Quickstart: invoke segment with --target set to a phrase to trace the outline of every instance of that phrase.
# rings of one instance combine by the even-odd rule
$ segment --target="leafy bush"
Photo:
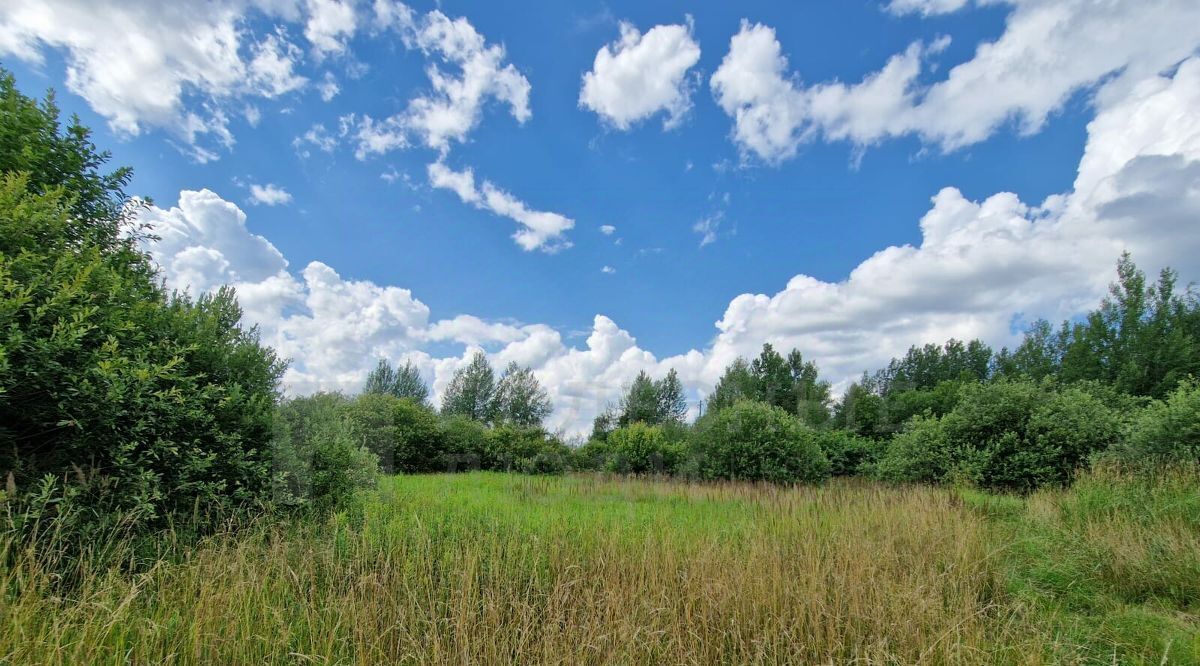
[[[364,393],[346,402],[343,410],[346,435],[358,446],[372,452],[377,457],[381,471],[389,473],[394,471],[394,459],[397,437],[397,426],[394,412],[400,400],[391,394],[383,393]]]
[[[603,433],[603,438],[594,436],[582,445],[571,450],[568,459],[570,469],[578,471],[600,471],[605,470],[612,455],[612,448],[607,441],[607,437],[612,431],[608,431]]]
[[[874,468],[876,477],[886,480],[900,482],[919,482],[934,483],[942,481],[953,464],[950,449],[939,418],[917,416],[908,422],[904,430],[887,443],[884,451]]]
[[[762,480],[778,483],[820,482],[829,476],[830,465],[817,443],[814,432],[801,424],[796,418],[779,408],[757,402],[739,401],[732,406],[705,416],[697,425],[694,441],[695,464],[697,473],[705,479]]]
[[[951,411],[958,403],[963,387],[974,382],[956,380],[944,380],[929,388],[893,391],[886,398],[886,410],[888,421],[899,430],[912,417],[922,415],[942,416]]]
[[[310,500],[318,510],[329,510],[346,507],[356,496],[358,491],[373,486],[377,479],[379,468],[378,458],[369,450],[353,441],[345,427],[322,430],[314,443],[311,467]]]
[[[425,404],[406,398],[395,400],[392,405],[393,441],[393,449],[391,453],[393,471],[400,473],[424,473],[445,470],[443,433],[436,415]]]
[[[610,471],[616,471],[630,473],[647,473],[672,474],[683,457],[684,447],[679,438],[672,438],[664,427],[648,425],[641,422],[636,422],[614,430],[608,436],[607,442],[610,455],[606,462],[606,468]]]
[[[373,404],[352,402],[337,393],[319,393],[312,396],[296,398],[280,404],[274,455],[276,465],[277,499],[280,504],[294,506],[311,506],[321,510],[337,508],[353,497],[357,491],[374,484],[379,469],[379,459],[366,443],[383,440],[381,436],[368,430],[367,425],[373,423],[385,429],[389,427],[365,408]]]
[[[467,416],[456,414],[442,417],[439,423],[439,436],[442,443],[442,453],[439,467],[444,471],[467,471],[483,469],[492,469],[488,439],[488,429],[482,423]]]
[[[1104,456],[1131,467],[1146,467],[1175,462],[1200,462],[1200,384],[1193,380],[1184,380],[1165,400],[1152,402],[1135,417],[1129,427],[1125,438]]]
[[[256,330],[239,327],[241,312],[230,289],[196,299],[164,292],[153,265],[137,244],[145,234],[132,215],[138,206],[123,191],[131,175],[127,168],[101,173],[109,157],[91,144],[88,130],[76,123],[62,129],[52,97],[40,104],[20,94],[10,74],[0,70],[0,295],[0,472],[18,505],[49,476],[73,487],[68,491],[87,507],[80,520],[105,521],[108,516],[139,529],[165,525],[173,514],[215,518],[258,505],[272,490],[271,448],[277,383],[283,369],[274,352],[260,344]]]
[[[500,471],[519,471],[527,473],[560,473],[566,471],[566,463],[569,452],[566,446],[540,428],[522,427],[510,424],[500,424],[486,432],[487,454],[483,461],[484,468]]]
[[[883,478],[901,481],[936,481],[960,480],[987,488],[1026,491],[1042,486],[1067,484],[1092,453],[1105,449],[1118,439],[1121,428],[1117,415],[1101,400],[1081,387],[1059,387],[1050,382],[1002,381],[964,386],[959,404],[942,418],[915,419],[905,431],[892,440],[876,471]]]
[[[830,463],[830,473],[834,476],[845,476],[858,474],[875,463],[881,448],[880,442],[842,430],[821,430],[814,433],[815,440]]]

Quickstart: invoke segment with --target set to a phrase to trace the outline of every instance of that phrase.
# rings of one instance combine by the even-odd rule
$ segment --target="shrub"
[[[899,428],[912,417],[922,415],[943,416],[956,406],[961,396],[963,387],[973,382],[954,380],[944,380],[929,388],[895,391],[888,394],[885,402],[888,421]]]
[[[909,421],[902,432],[898,434],[889,442],[874,468],[875,475],[881,479],[898,482],[919,482],[934,483],[942,481],[953,464],[949,447],[940,419],[933,417],[916,416]]]
[[[566,459],[569,452],[566,446],[540,428],[523,427],[510,424],[501,424],[487,431],[487,455],[484,460],[484,468],[501,471],[519,471],[527,473],[560,473],[566,470]]]
[[[1104,456],[1131,467],[1146,467],[1175,462],[1200,461],[1200,384],[1193,380],[1185,380],[1164,400],[1151,403],[1137,415],[1129,426],[1125,437]]]
[[[578,471],[600,471],[606,469],[613,450],[606,440],[611,431],[606,431],[602,438],[594,436],[582,445],[572,449],[568,458],[570,469]]]
[[[339,427],[320,431],[313,446],[314,453],[311,464],[310,500],[315,508],[323,511],[346,507],[356,496],[358,491],[373,486],[376,481],[379,469],[378,458],[369,450],[353,441],[346,427]]]
[[[669,474],[674,473],[683,455],[683,447],[679,438],[672,438],[663,427],[650,425],[640,422],[636,422],[612,431],[607,440],[610,455],[605,466],[608,470],[630,473],[648,473]]]
[[[834,476],[845,476],[858,474],[875,463],[881,448],[880,442],[842,430],[819,430],[814,433],[815,440],[830,463],[830,473]]]
[[[87,129],[75,123],[62,129],[52,98],[40,104],[20,94],[10,74],[0,69],[0,314],[0,477],[17,490],[9,508],[18,511],[25,495],[38,491],[47,475],[74,487],[67,493],[87,508],[80,520],[117,520],[142,530],[166,525],[174,515],[219,516],[257,506],[271,492],[271,446],[277,383],[284,367],[271,350],[261,345],[256,330],[240,328],[241,313],[231,289],[194,299],[164,292],[149,258],[138,249],[143,234],[130,213],[137,209],[123,191],[131,176],[127,168],[101,173],[109,156],[92,146]]]
[[[1092,453],[1106,448],[1118,439],[1121,426],[1115,415],[1096,397],[1078,388],[1057,388],[1053,384],[1024,381],[1003,381],[967,388],[958,406],[943,419],[942,424],[960,472],[967,479],[987,488],[1028,491],[1041,486],[1067,484]]]
[[[880,477],[891,480],[932,482],[955,480],[993,489],[1027,491],[1043,486],[1068,484],[1078,468],[1084,465],[1090,455],[1111,445],[1119,436],[1121,423],[1111,408],[1083,387],[1059,387],[1049,382],[1003,381],[964,386],[959,404],[940,420],[934,417],[916,419],[890,443],[876,470]]]
[[[493,462],[490,456],[487,428],[481,423],[466,416],[454,414],[442,416],[439,422],[439,434],[442,445],[442,454],[440,458],[441,469],[445,471],[468,471],[482,469],[493,469]]]
[[[361,440],[364,424],[370,422],[362,415],[371,413],[337,393],[319,393],[312,396],[296,398],[285,402],[280,406],[274,456],[276,465],[277,499],[280,504],[299,507],[310,506],[320,510],[337,508],[353,497],[357,490],[371,486],[376,478],[379,466],[378,458]]]
[[[751,401],[739,401],[732,406],[705,416],[697,425],[694,442],[696,472],[705,479],[762,480],[777,483],[819,482],[828,477],[830,465],[815,439],[814,433],[782,409]]]
[[[381,470],[390,473],[394,471],[394,462],[397,434],[394,412],[400,400],[392,395],[384,393],[364,393],[346,402],[343,411],[345,419],[346,433],[355,444],[370,451],[377,456]]]
[[[428,406],[410,398],[396,399],[392,404],[393,441],[392,462],[394,471],[400,473],[422,473],[440,471],[446,468],[445,451],[443,432],[437,417]]]

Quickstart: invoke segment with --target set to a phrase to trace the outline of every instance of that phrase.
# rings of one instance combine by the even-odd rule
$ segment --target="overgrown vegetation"
[[[7,594],[0,598],[0,653],[11,661],[65,664],[105,662],[286,663],[943,663],[947,664],[1130,663],[1200,663],[1200,625],[1196,612],[1200,575],[1200,492],[1193,471],[1151,481],[1089,474],[1070,489],[1042,490],[1026,498],[924,486],[893,487],[844,478],[819,486],[712,484],[591,476],[535,477],[489,473],[390,476],[354,511],[327,518],[259,525],[213,536],[185,557],[169,556],[142,577],[115,575],[102,568],[89,572],[71,601],[57,598],[47,574],[26,558],[0,573]]]
[[[765,343],[756,359],[735,359],[693,415],[677,371],[637,375],[620,400],[596,417],[590,438],[571,447],[543,426],[553,404],[532,369],[511,363],[498,375],[482,351],[456,372],[434,407],[417,366],[380,360],[357,395],[321,393],[284,399],[278,386],[285,365],[242,320],[234,291],[195,295],[168,292],[141,244],[154,231],[139,226],[127,168],[105,172],[107,159],[76,120],[62,127],[53,99],[29,100],[0,69],[0,621],[0,662],[197,661],[696,663],[788,662],[989,663],[1043,662],[1200,663],[1200,383],[1200,299],[1168,269],[1153,284],[1123,255],[1110,294],[1093,313],[1057,328],[1038,320],[1015,349],[995,352],[980,340],[919,346],[848,387],[839,401],[813,361]]]
[[[277,387],[282,368],[273,351],[259,344],[256,331],[238,326],[241,314],[231,289],[195,298],[166,292],[158,282],[151,261],[139,248],[133,212],[139,204],[123,192],[131,174],[126,168],[104,173],[109,154],[97,150],[77,120],[62,128],[52,96],[40,104],[18,93],[12,76],[0,70],[0,473],[6,477],[2,502],[6,530],[27,536],[52,524],[85,540],[117,527],[153,530],[184,514],[191,522],[219,520],[268,500],[272,484],[270,449]]]

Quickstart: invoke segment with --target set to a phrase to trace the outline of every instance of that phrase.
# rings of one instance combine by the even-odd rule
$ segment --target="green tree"
[[[700,476],[707,479],[758,480],[787,484],[820,482],[829,476],[830,464],[815,438],[815,431],[805,426],[784,410],[760,402],[742,401],[728,408],[708,414],[698,422],[693,437],[693,451]]]
[[[795,406],[788,410],[797,415],[802,422],[814,427],[820,427],[826,425],[830,418],[830,384],[819,379],[819,371],[814,362],[804,360],[800,350],[793,349],[786,358],[791,377],[792,393],[795,400]]]
[[[868,437],[880,437],[891,434],[886,416],[886,410],[883,398],[870,389],[871,381],[865,374],[863,380],[850,385],[835,409],[833,420],[834,427],[843,429],[858,435]]]
[[[794,415],[797,403],[793,382],[792,370],[785,359],[769,343],[765,343],[759,356],[750,365],[750,373],[754,380],[755,400],[778,407]]]
[[[418,370],[412,363],[406,361],[405,365],[399,368],[393,368],[386,359],[380,359],[376,367],[367,376],[362,392],[368,394],[386,394],[401,398],[407,398],[423,404],[428,398],[428,387],[422,379]]]
[[[999,375],[1012,378],[1023,377],[1038,380],[1057,374],[1061,368],[1063,349],[1063,336],[1055,331],[1048,321],[1041,319],[1034,322],[1026,332],[1021,344],[1011,353],[1006,349],[1002,349],[996,359],[996,370]]]
[[[732,405],[741,400],[751,400],[756,399],[757,393],[755,387],[755,382],[748,363],[744,358],[738,357],[726,368],[724,373],[717,383],[708,401],[708,411],[712,412],[721,410]]]
[[[1163,269],[1157,283],[1148,286],[1144,275],[1127,252],[1119,260],[1117,268],[1118,278],[1097,310],[1090,313],[1084,321],[1070,326],[1064,324],[1064,341],[1059,377],[1065,381],[1099,380],[1129,394],[1162,398],[1175,388],[1181,380],[1200,371],[1200,301],[1191,290],[1180,294],[1176,288],[1176,274],[1169,269]]]
[[[493,410],[496,387],[494,373],[483,351],[476,351],[468,365],[456,371],[443,395],[441,411],[444,415],[461,415],[482,423],[489,423],[493,418]]]
[[[680,442],[669,437],[663,427],[638,422],[613,431],[609,436],[607,452],[609,456],[607,464],[610,471],[640,474],[652,473],[661,474],[669,474],[674,472],[683,455],[683,447]]]
[[[399,399],[392,395],[383,393],[364,393],[347,402],[343,410],[346,432],[353,443],[372,452],[378,458],[381,469],[389,474],[395,470],[393,464],[397,435],[394,414]]]
[[[616,425],[622,428],[636,422],[653,425],[670,424],[682,424],[687,414],[687,404],[683,387],[676,371],[672,368],[663,379],[653,380],[644,370],[639,373],[620,402]],[[607,425],[604,421],[594,424],[594,431],[597,425]]]
[[[683,387],[676,371],[672,367],[664,378],[655,383],[655,389],[658,405],[658,423],[669,423],[682,424],[686,418],[687,410],[687,403]]]
[[[645,371],[641,371],[636,377],[620,403],[618,425],[622,427],[638,422],[652,424],[659,423],[661,414],[660,409],[659,393],[655,383]]]
[[[391,454],[392,468],[399,473],[424,473],[448,470],[451,466],[451,462],[445,458],[450,451],[443,430],[437,417],[427,405],[409,398],[403,398],[395,401],[391,409],[391,421],[393,429],[393,450]]]
[[[202,507],[213,516],[255,505],[272,491],[272,447],[277,384],[284,367],[271,350],[261,345],[256,330],[240,327],[241,312],[231,289],[195,298],[163,291],[151,261],[137,246],[144,233],[131,215],[136,206],[122,191],[130,176],[126,168],[103,174],[108,155],[92,146],[87,129],[75,121],[63,131],[52,97],[40,104],[18,93],[10,74],[0,71],[0,314],[0,475],[11,477],[19,495],[48,475],[71,483],[98,521],[120,512],[126,525],[163,525],[168,516]]]
[[[618,423],[620,416],[610,405],[598,414],[593,420],[593,426],[590,441],[604,442],[612,431],[618,427]]]
[[[531,369],[511,362],[504,372],[496,388],[492,410],[493,419],[498,422],[511,424],[523,427],[540,427],[545,418],[552,412],[552,405],[547,392],[541,385]]]

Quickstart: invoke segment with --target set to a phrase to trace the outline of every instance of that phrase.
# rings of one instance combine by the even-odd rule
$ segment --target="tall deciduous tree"
[[[636,377],[620,403],[618,425],[623,427],[636,422],[655,424],[659,422],[659,401],[655,383],[645,371],[641,371]]]
[[[492,412],[493,419],[500,422],[527,427],[539,427],[552,410],[552,405],[547,392],[542,386],[530,368],[511,362],[506,369],[497,385]]]
[[[477,351],[468,365],[456,371],[443,396],[441,410],[444,415],[462,415],[476,421],[486,423],[492,420],[496,384],[493,370],[483,352]]]
[[[812,361],[805,361],[800,351],[793,348],[786,358],[779,354],[770,343],[765,343],[758,357],[749,363],[740,357],[729,365],[717,384],[709,403],[709,411],[718,411],[745,399],[761,402],[783,409],[812,427],[822,426],[828,422],[831,399],[829,383],[820,379],[818,367]]]
[[[687,403],[683,387],[676,370],[672,367],[665,377],[657,382],[655,386],[657,396],[659,423],[673,423],[682,424],[687,414]]]
[[[708,401],[708,412],[718,411],[731,406],[740,400],[749,399],[756,399],[756,392],[754,378],[750,371],[749,363],[743,358],[737,357],[726,369],[724,373],[717,383]]]
[[[386,359],[380,359],[376,367],[367,376],[362,392],[366,394],[386,394],[401,398],[407,398],[419,403],[425,403],[428,398],[428,387],[422,379],[418,370],[411,362],[406,362],[404,366],[394,369]]]
[[[684,421],[687,411],[687,403],[683,387],[676,371],[672,368],[663,379],[653,381],[645,371],[639,373],[620,403],[617,424],[622,427],[635,423],[643,423],[654,425],[673,423],[680,424]]]

